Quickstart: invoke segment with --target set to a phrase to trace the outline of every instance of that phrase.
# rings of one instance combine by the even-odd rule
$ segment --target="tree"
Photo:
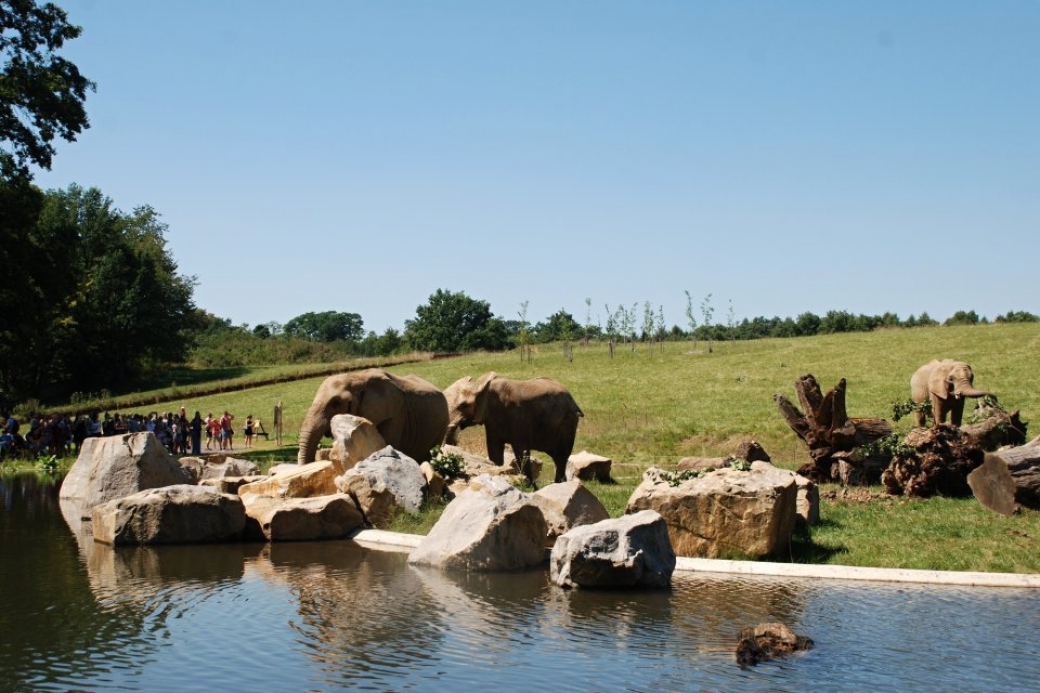
[[[32,0],[0,0],[0,181],[31,180],[30,164],[49,170],[55,150],[53,143],[56,137],[71,142],[89,125],[84,106],[87,90],[94,90],[94,84],[81,75],[76,65],[57,54],[65,43],[81,35],[81,27],[69,24],[64,10],[51,3],[39,5]]]
[[[416,351],[451,352],[481,350],[505,350],[509,344],[509,336],[504,321],[492,315],[489,304],[471,298],[462,292],[454,293],[439,288],[430,298],[427,304],[416,309],[416,319],[405,321],[405,338]]]
[[[709,353],[712,353],[711,338],[711,334],[710,330],[712,317],[714,313],[714,308],[711,303],[712,295],[710,292],[703,300],[700,307],[704,322],[704,327],[707,332],[708,346]]]
[[[521,363],[526,357],[529,363],[531,359],[530,346],[530,334],[529,323],[527,319],[528,301],[524,300],[521,304],[521,308],[518,314],[520,319],[518,326],[516,340],[519,348]]]
[[[181,276],[165,245],[166,226],[154,209],[143,205],[129,214],[122,213],[98,190],[72,186],[66,191],[46,192],[38,216],[26,236],[35,255],[18,274],[11,305],[28,307],[13,311],[22,323],[12,324],[5,315],[0,332],[0,378],[23,398],[49,396],[111,388],[127,382],[157,363],[182,362],[191,343],[193,331],[201,326],[192,301],[194,279]]]
[[[282,328],[287,335],[300,337],[319,342],[332,342],[336,341],[359,342],[364,338],[363,321],[359,314],[331,311],[304,313],[289,320]]]
[[[690,292],[687,290],[684,291],[687,300],[686,303],[685,312],[690,330],[690,335],[693,342],[693,350],[696,351],[696,335],[697,321],[694,314]]]

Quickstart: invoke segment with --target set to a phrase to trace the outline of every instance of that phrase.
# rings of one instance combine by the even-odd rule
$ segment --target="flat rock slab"
[[[143,491],[95,506],[92,512],[94,541],[108,544],[123,545],[220,542],[240,539],[246,522],[244,506],[239,496],[221,493],[213,488],[184,484]]]
[[[246,514],[250,520],[246,536],[251,539],[265,539],[269,541],[303,541],[346,538],[355,530],[363,525],[364,519],[352,498],[344,493],[310,498],[278,498],[248,494],[243,499]]]

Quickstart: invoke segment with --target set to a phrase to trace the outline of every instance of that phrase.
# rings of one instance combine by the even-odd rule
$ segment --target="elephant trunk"
[[[306,464],[315,460],[317,450],[320,440],[329,432],[329,420],[322,414],[309,412],[300,428],[297,464]]]
[[[972,384],[968,383],[956,383],[954,390],[954,395],[961,397],[971,397],[975,398],[987,396],[994,396],[993,393],[986,391],[974,388]]]
[[[459,427],[456,425],[448,425],[444,439],[444,443],[450,445],[458,445],[458,437]]]

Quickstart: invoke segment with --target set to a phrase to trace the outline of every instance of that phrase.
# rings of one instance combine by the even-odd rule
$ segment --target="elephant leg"
[[[914,415],[916,426],[919,428],[924,428],[925,424],[926,417],[924,412],[919,410],[914,410]]]
[[[566,481],[566,469],[569,455],[558,455],[553,457],[555,468],[555,476],[554,483],[562,483]]]
[[[950,405],[949,411],[950,411],[951,422],[953,426],[958,427],[961,425],[965,403],[965,399],[961,397],[955,397]]]
[[[942,423],[945,423],[947,408],[946,400],[938,397],[933,394],[931,397],[934,421],[934,425],[937,426]]]
[[[500,466],[504,464],[504,453],[505,441],[500,437],[494,434],[490,431],[486,429],[486,443],[488,458],[490,461]]]

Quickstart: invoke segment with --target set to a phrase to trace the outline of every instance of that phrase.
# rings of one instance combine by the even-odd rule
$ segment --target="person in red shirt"
[[[233,439],[234,431],[232,423],[234,417],[226,409],[220,421],[222,434],[221,443],[221,448],[224,449],[229,450],[233,449]]]

